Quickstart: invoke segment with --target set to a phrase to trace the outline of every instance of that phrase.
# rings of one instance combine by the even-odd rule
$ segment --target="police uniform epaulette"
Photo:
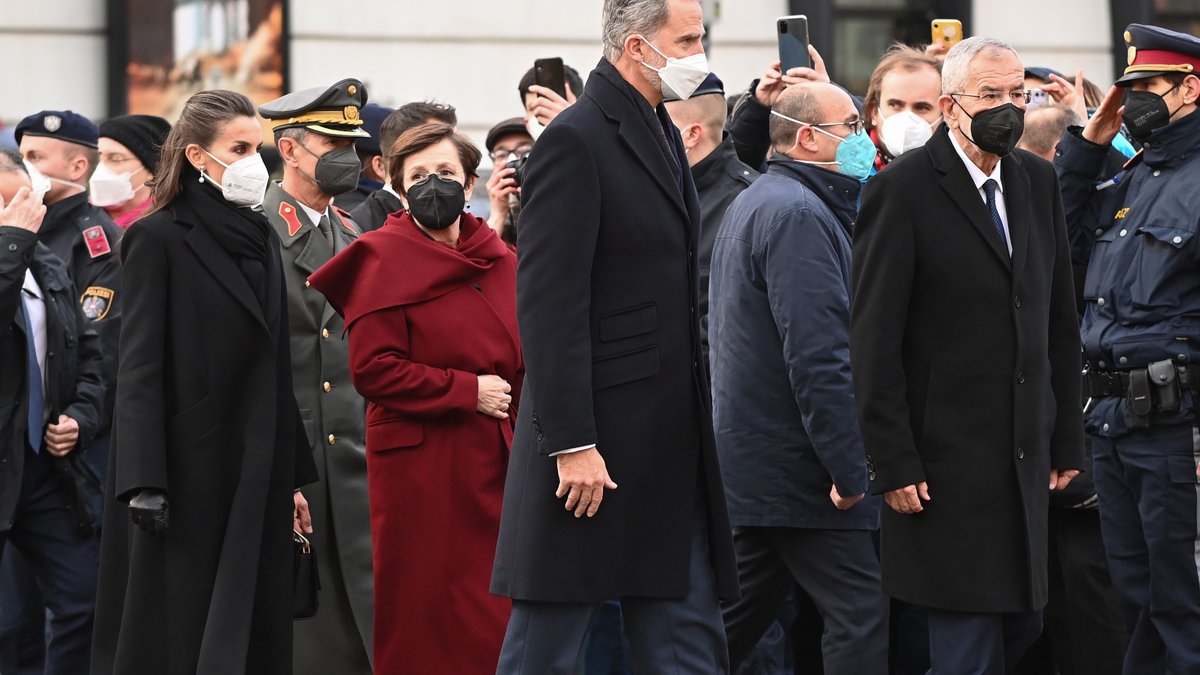
[[[1128,171],[1134,168],[1140,164],[1144,157],[1144,149],[1139,149],[1137,153],[1132,157],[1128,159],[1122,167],[1123,171]]]

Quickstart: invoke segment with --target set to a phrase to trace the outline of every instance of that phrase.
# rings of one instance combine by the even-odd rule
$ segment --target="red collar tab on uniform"
[[[96,258],[100,256],[110,254],[112,250],[106,234],[101,226],[94,226],[81,231],[88,249],[89,254],[92,259]]]
[[[360,233],[350,223],[346,218],[349,214],[345,211],[335,206],[331,208],[331,211],[336,214],[343,227],[349,232],[357,236]]]
[[[283,218],[288,226],[288,233],[289,237],[295,237],[298,232],[302,229],[302,225],[298,217],[295,207],[285,202],[281,202],[278,211],[279,216]]]

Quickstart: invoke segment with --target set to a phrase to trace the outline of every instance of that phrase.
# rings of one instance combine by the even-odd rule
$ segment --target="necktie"
[[[36,337],[29,316],[28,306],[23,292],[22,296],[23,304],[23,318],[27,347],[27,378],[28,388],[27,425],[28,443],[35,453],[41,453],[43,438],[42,430],[44,419],[44,397],[42,376],[36,353]]]
[[[983,185],[986,197],[987,206],[994,225],[1005,248],[1007,249],[1008,245],[1002,220],[998,211],[996,199],[996,192],[998,185],[994,179],[988,179]]]
[[[321,218],[318,224],[318,228],[325,238],[329,245],[331,252],[336,253],[336,245],[332,228],[327,211]]]

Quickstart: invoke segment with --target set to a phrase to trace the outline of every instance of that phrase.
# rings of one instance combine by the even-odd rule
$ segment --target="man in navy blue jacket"
[[[851,97],[833,84],[814,83],[789,87],[771,108],[771,139],[779,153],[769,161],[767,172],[733,202],[721,226],[714,249],[710,285],[711,358],[717,446],[735,538],[741,599],[725,606],[724,615],[734,671],[776,616],[794,579],[805,589],[826,619],[823,646],[825,674],[887,672],[888,603],[881,589],[879,565],[871,537],[879,518],[879,499],[867,497],[868,468],[855,410],[849,355],[851,229],[861,184],[875,156]]]

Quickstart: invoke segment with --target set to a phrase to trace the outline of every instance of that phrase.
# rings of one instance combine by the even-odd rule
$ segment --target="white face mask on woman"
[[[226,164],[206,150],[206,154],[225,168],[224,176],[219,184],[201,169],[201,180],[207,180],[214,185],[221,188],[223,197],[232,204],[243,207],[254,206],[262,203],[269,180],[269,173],[259,153],[245,157],[230,164]]]
[[[931,124],[910,110],[894,113],[884,119],[881,109],[878,114],[883,120],[880,130],[880,137],[887,150],[894,157],[898,157],[906,152],[921,147],[932,137],[933,127],[940,123],[941,118]]]
[[[135,194],[135,190],[132,186],[131,179],[137,172],[118,174],[112,171],[107,164],[101,163],[89,181],[89,190],[90,200],[93,205],[101,207],[121,206],[132,200]]]

